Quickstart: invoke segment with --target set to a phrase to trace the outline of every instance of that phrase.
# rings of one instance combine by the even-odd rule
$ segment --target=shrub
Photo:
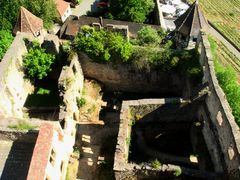
[[[161,167],[161,163],[156,159],[155,160],[151,162],[151,166],[156,169],[159,169]]]
[[[13,37],[10,31],[6,30],[0,30],[0,62],[3,57],[5,53],[10,46],[13,40]]]
[[[157,30],[149,26],[147,26],[143,27],[139,32],[138,30],[137,37],[137,41],[139,45],[144,46],[151,46],[155,47],[155,46],[159,45],[160,41],[162,40],[157,31]]]
[[[27,77],[41,80],[42,79],[48,75],[48,74],[51,70],[51,66],[54,62],[55,58],[55,56],[47,53],[46,54],[44,49],[39,46],[41,45],[37,42],[33,42],[32,46],[28,51],[28,52],[23,58],[23,64],[26,71],[26,73]]]
[[[120,34],[112,32],[107,32],[103,30],[97,31],[95,31],[95,29],[88,26],[84,26],[86,27],[83,27],[81,32],[77,35],[74,41],[74,46],[77,51],[81,51],[86,53],[90,58],[96,61],[101,62],[115,61],[119,60],[124,62],[128,60],[132,53],[132,45],[123,38]]]

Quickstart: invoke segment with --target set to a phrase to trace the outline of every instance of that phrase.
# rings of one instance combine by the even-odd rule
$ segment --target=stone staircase
[[[14,141],[6,141],[0,140],[0,179],[3,180],[25,180],[27,176],[28,171],[32,155],[33,149],[35,144],[34,143],[30,143]]]

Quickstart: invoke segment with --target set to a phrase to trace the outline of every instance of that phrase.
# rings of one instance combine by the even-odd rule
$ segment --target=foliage
[[[67,41],[63,42],[62,46],[63,52],[68,53],[66,54],[70,54],[71,50],[71,45],[70,41]]]
[[[129,137],[127,138],[126,139],[126,143],[130,148],[131,142],[131,138]]]
[[[53,23],[57,16],[55,0],[1,0],[0,3],[1,10],[0,13],[0,17],[1,21],[0,25],[0,29],[5,29],[12,30],[16,22],[20,8],[20,6],[23,6],[35,15],[43,19],[44,25],[44,27],[49,28]]]
[[[23,0],[25,1],[24,4],[27,9],[35,15],[40,18],[43,19],[44,25],[44,27],[48,28],[52,26],[55,19],[56,21],[57,17],[57,13],[55,0],[34,0],[28,1],[30,0]]]
[[[82,98],[77,97],[76,99],[78,108],[79,108],[83,107],[86,103],[86,99],[82,97]]]
[[[174,175],[177,177],[181,175],[182,174],[182,170],[179,168],[175,170]]]
[[[110,12],[114,18],[115,19],[130,21],[135,22],[142,23],[146,20],[146,16],[154,9],[154,1],[152,0],[110,0]]]
[[[7,126],[12,129],[23,130],[31,130],[36,128],[38,126],[34,126],[30,124],[29,124],[25,121],[20,121],[18,124],[12,125]]]
[[[119,60],[124,62],[128,60],[132,53],[132,45],[123,38],[120,34],[112,32],[107,32],[103,30],[97,31],[95,29],[88,26],[84,26],[82,30],[77,36],[74,41],[74,46],[77,51],[81,51],[86,53],[89,57],[96,61],[102,62],[115,61]]]
[[[42,95],[46,95],[50,94],[50,90],[49,89],[39,88],[37,92],[37,94]]]
[[[239,106],[240,100],[240,86],[237,81],[237,77],[236,73],[230,66],[226,68],[222,66],[219,62],[219,60],[217,52],[217,46],[215,41],[213,38],[209,37],[209,39],[211,50],[213,57],[215,70],[218,81],[221,87],[225,93],[230,106],[232,108],[232,112],[238,125],[240,126],[240,110]]]
[[[151,166],[156,169],[160,169],[161,165],[161,164],[156,158],[155,160],[151,162]]]
[[[132,57],[132,62],[136,68],[142,70],[149,71],[152,69],[156,69],[164,71],[168,71],[173,70],[178,66],[178,63],[180,59],[178,58],[178,54],[175,54],[175,53],[171,48],[172,43],[173,42],[169,41],[160,49],[158,49],[149,47],[143,48],[145,47],[135,47],[134,50]]]
[[[55,56],[47,53],[46,54],[44,49],[39,46],[41,45],[37,42],[33,42],[32,46],[28,51],[28,53],[24,56],[23,61],[24,69],[25,67],[27,77],[31,78],[42,79],[48,75],[48,74],[51,70],[51,66],[54,62],[55,58]]]
[[[7,30],[0,30],[0,60],[2,59],[5,53],[10,46],[13,40],[13,36],[12,36],[11,32],[10,32]]]
[[[160,41],[161,43],[162,38],[161,34],[158,33],[158,31],[150,26],[147,26],[143,27],[139,32],[138,30],[137,37],[137,41],[138,45],[143,46],[151,46],[155,47],[155,46],[159,45]]]

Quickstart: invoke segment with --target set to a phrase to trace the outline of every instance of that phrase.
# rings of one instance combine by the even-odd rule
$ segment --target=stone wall
[[[157,22],[157,24],[161,26],[162,29],[167,30],[167,29],[163,15],[163,14],[161,10],[161,5],[159,0],[155,0],[155,14]]]
[[[77,98],[80,98],[82,93],[83,86],[83,82],[84,78],[81,65],[79,63],[77,55],[75,55],[69,60],[70,64],[63,67],[59,78],[58,83],[60,94],[61,99],[62,97],[63,104],[60,108],[60,120],[67,119],[77,119],[79,115],[77,103]]]
[[[158,110],[159,107],[170,104],[186,104],[187,102],[181,99],[177,98],[168,98],[164,99],[143,99],[139,100],[123,101],[121,110],[120,119],[119,131],[118,136],[116,149],[114,159],[114,170],[116,179],[128,179],[128,177],[134,177],[132,176],[144,178],[156,177],[165,171],[172,175],[174,174],[170,172],[174,172],[179,167],[172,165],[162,165],[160,169],[155,169],[149,164],[145,164],[143,168],[139,165],[131,162],[131,163],[128,162],[129,148],[129,142],[131,138],[131,120],[132,112],[131,108],[135,108],[137,112],[141,106],[142,107],[145,108],[144,114],[141,114],[143,116],[153,112],[153,111]],[[174,118],[174,112],[170,119],[177,122],[178,120]],[[166,120],[164,115],[161,115],[162,120],[165,121]],[[195,112],[188,111],[188,115]],[[138,112],[142,113],[142,110]],[[169,119],[166,121],[169,122]],[[145,107],[148,106],[148,108]]]
[[[177,97],[182,95],[182,88],[184,84],[182,83],[180,74],[174,73],[169,73],[165,72],[151,71],[151,73],[143,72],[135,70],[131,65],[115,64],[108,63],[108,64],[95,63],[84,54],[82,52],[79,56],[79,60],[83,69],[84,77],[92,78],[104,84],[105,90],[110,91],[121,91],[143,93],[148,93],[152,92],[162,94],[166,96],[173,96]]]
[[[44,37],[40,36],[40,38],[33,38],[32,34],[26,33],[18,33],[15,38],[12,44],[6,53],[2,60],[0,64],[0,95],[1,99],[0,104],[0,117],[8,117],[23,118],[23,107],[26,100],[29,94],[33,92],[34,88],[30,81],[25,77],[23,66],[23,57],[27,52],[27,46],[29,42],[35,40],[39,42],[44,46],[42,47],[48,48],[47,52],[54,54],[59,54],[59,41],[56,35],[49,35],[49,34]]]
[[[239,157],[240,147],[240,131],[238,126],[235,121],[230,107],[228,103],[225,95],[223,91],[219,85],[215,73],[214,68],[214,64],[207,35],[203,32],[199,37],[196,48],[200,51],[200,62],[203,68],[204,77],[203,78],[203,83],[208,83],[210,92],[205,100],[205,104],[199,110],[199,118],[203,121],[204,125],[203,132],[206,143],[214,162],[216,171],[220,171],[222,170],[230,176],[230,179],[240,179],[239,173],[240,161]],[[220,161],[221,161],[222,166],[218,166]]]
[[[22,66],[22,56],[27,53],[27,49],[25,45],[24,38],[33,39],[32,35],[28,34],[19,33],[15,38],[12,44],[6,53],[2,60],[0,64],[0,95],[1,99],[0,104],[0,116],[6,117],[10,116],[11,117],[16,117],[23,118],[22,108],[28,95],[33,89],[32,85],[28,80],[24,79],[24,74]]]

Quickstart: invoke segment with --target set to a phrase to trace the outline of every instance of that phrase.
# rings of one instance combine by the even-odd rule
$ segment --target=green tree
[[[24,1],[23,5],[31,12],[38,17],[42,19],[43,19],[44,25],[44,27],[48,28],[52,26],[54,22],[57,18],[57,13],[55,0],[34,0],[28,1],[30,0],[24,0]]]
[[[142,23],[146,20],[146,16],[154,9],[154,1],[152,0],[110,0],[110,12],[113,16],[116,19],[130,21],[141,23]]]
[[[81,31],[76,37],[74,41],[74,46],[77,51],[81,51],[86,53],[90,58],[96,61],[102,62],[115,61],[119,60],[120,61],[126,61],[128,60],[132,53],[132,45],[123,38],[120,34],[111,32],[107,32],[103,30],[97,31],[95,31],[95,29],[88,26],[84,26]]]
[[[1,21],[0,25],[0,29],[5,29],[12,30],[15,25],[19,13],[20,7],[20,6],[24,6],[26,8],[35,15],[43,19],[44,25],[45,28],[49,28],[53,23],[57,16],[57,14],[55,0],[0,0],[0,9],[1,7],[0,13],[0,17]]]
[[[7,30],[0,30],[0,60],[2,59],[5,53],[10,46],[13,40],[13,36],[12,36],[11,32],[10,32]]]
[[[28,53],[24,56],[23,61],[24,69],[25,67],[27,77],[37,79],[42,79],[48,75],[48,74],[51,70],[51,66],[54,62],[55,58],[55,56],[47,53],[46,54],[44,49],[39,46],[41,45],[37,42],[33,42],[33,44],[31,48],[29,49]]]
[[[137,41],[139,45],[144,46],[155,46],[159,45],[159,44],[161,41],[162,40],[157,31],[157,30],[149,26],[147,26],[143,27],[139,32],[138,30],[137,37]]]

